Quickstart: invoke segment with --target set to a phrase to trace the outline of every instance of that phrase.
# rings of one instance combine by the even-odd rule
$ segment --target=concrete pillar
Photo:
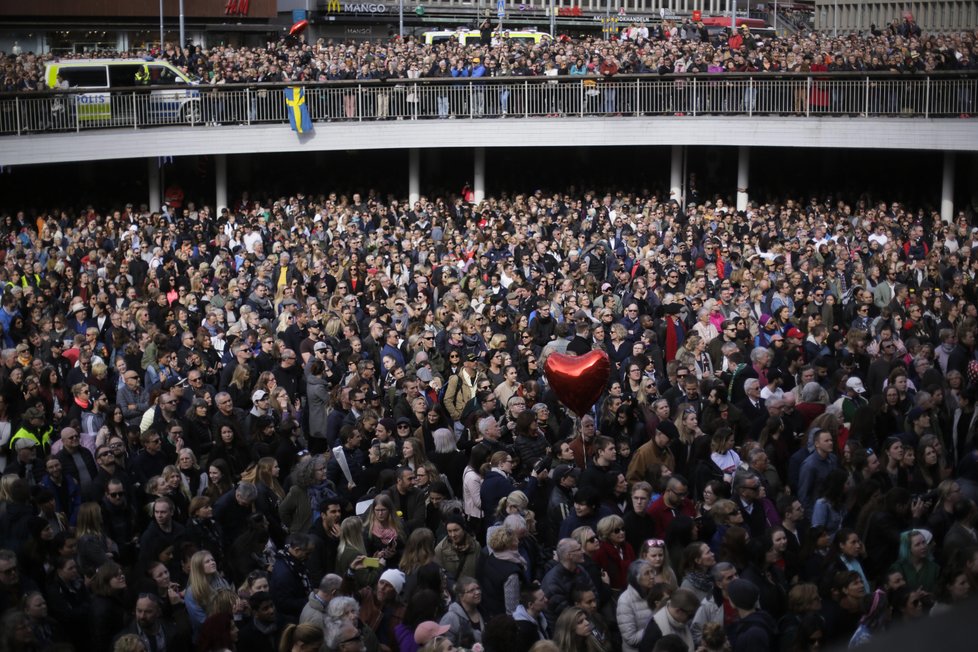
[[[748,146],[740,146],[738,149],[737,191],[736,200],[736,207],[738,211],[746,210],[748,204],[750,151]]]
[[[216,186],[215,197],[215,215],[220,215],[222,209],[228,206],[227,166],[227,155],[223,154],[215,155],[215,182]]]
[[[411,148],[409,151],[409,177],[408,181],[409,185],[408,191],[409,199],[409,203],[411,207],[420,199],[420,157],[418,148]]]
[[[162,197],[160,179],[160,171],[159,158],[150,156],[147,160],[148,188],[148,208],[151,212],[160,210],[162,202]]]
[[[954,218],[954,208],[953,203],[954,187],[955,165],[955,157],[954,152],[948,151],[944,152],[941,200],[941,219],[945,222],[951,222]]]
[[[473,184],[474,202],[476,205],[482,202],[485,197],[485,147],[476,147],[474,151],[474,167]]]
[[[682,182],[683,158],[685,146],[673,145],[671,149],[670,192],[670,199],[675,200],[681,205],[683,204],[682,191]]]

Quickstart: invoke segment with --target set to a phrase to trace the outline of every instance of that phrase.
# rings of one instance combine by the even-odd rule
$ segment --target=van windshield
[[[171,69],[160,66],[154,66],[151,72],[151,84],[154,85],[167,86],[181,84],[185,83],[184,79],[178,75]]]

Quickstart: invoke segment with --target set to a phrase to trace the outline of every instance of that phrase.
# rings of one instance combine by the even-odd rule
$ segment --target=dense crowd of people
[[[849,71],[914,72],[977,69],[974,53],[977,30],[922,34],[920,28],[908,19],[879,30],[835,36],[817,32],[794,33],[777,38],[756,37],[746,26],[732,34],[689,22],[629,27],[615,40],[561,38],[536,44],[504,40],[494,42],[488,30],[482,40],[463,46],[455,40],[427,46],[421,38],[339,42],[323,39],[310,43],[303,38],[269,42],[263,47],[243,47],[166,44],[161,51],[137,50],[124,52],[61,54],[61,58],[88,58],[95,54],[128,58],[152,57],[169,61],[191,76],[211,85],[269,82],[320,82],[347,80],[585,75],[751,72],[822,72]],[[48,88],[43,66],[56,55],[29,53],[5,57],[1,91],[28,91]]]
[[[962,211],[952,220],[894,202],[796,199],[736,211],[720,197],[701,198],[692,182],[689,204],[625,191],[501,195],[475,205],[469,192],[410,203],[377,194],[302,194],[260,201],[245,195],[220,213],[196,205],[3,213],[0,315],[0,652],[177,652],[449,651],[457,648],[507,651],[814,650],[828,644],[859,645],[887,631],[949,610],[978,591],[978,349],[978,230],[973,213]],[[613,368],[601,399],[580,419],[566,411],[543,373],[548,356],[585,354],[605,350]]]

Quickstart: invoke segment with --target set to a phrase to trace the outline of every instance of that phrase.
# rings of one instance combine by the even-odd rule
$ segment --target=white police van
[[[46,84],[50,89],[64,88],[85,92],[73,95],[67,107],[75,113],[72,117],[80,122],[131,123],[137,110],[141,124],[160,124],[180,122],[197,123],[201,121],[200,95],[194,80],[168,62],[155,60],[127,59],[80,59],[50,62],[46,64]],[[151,88],[148,94],[140,92],[140,88]]]

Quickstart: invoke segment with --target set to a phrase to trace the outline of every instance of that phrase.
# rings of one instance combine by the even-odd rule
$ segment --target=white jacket
[[[651,610],[647,604],[647,600],[638,593],[635,588],[630,585],[621,595],[617,605],[616,616],[622,638],[622,652],[637,652],[647,625],[652,616]]]

